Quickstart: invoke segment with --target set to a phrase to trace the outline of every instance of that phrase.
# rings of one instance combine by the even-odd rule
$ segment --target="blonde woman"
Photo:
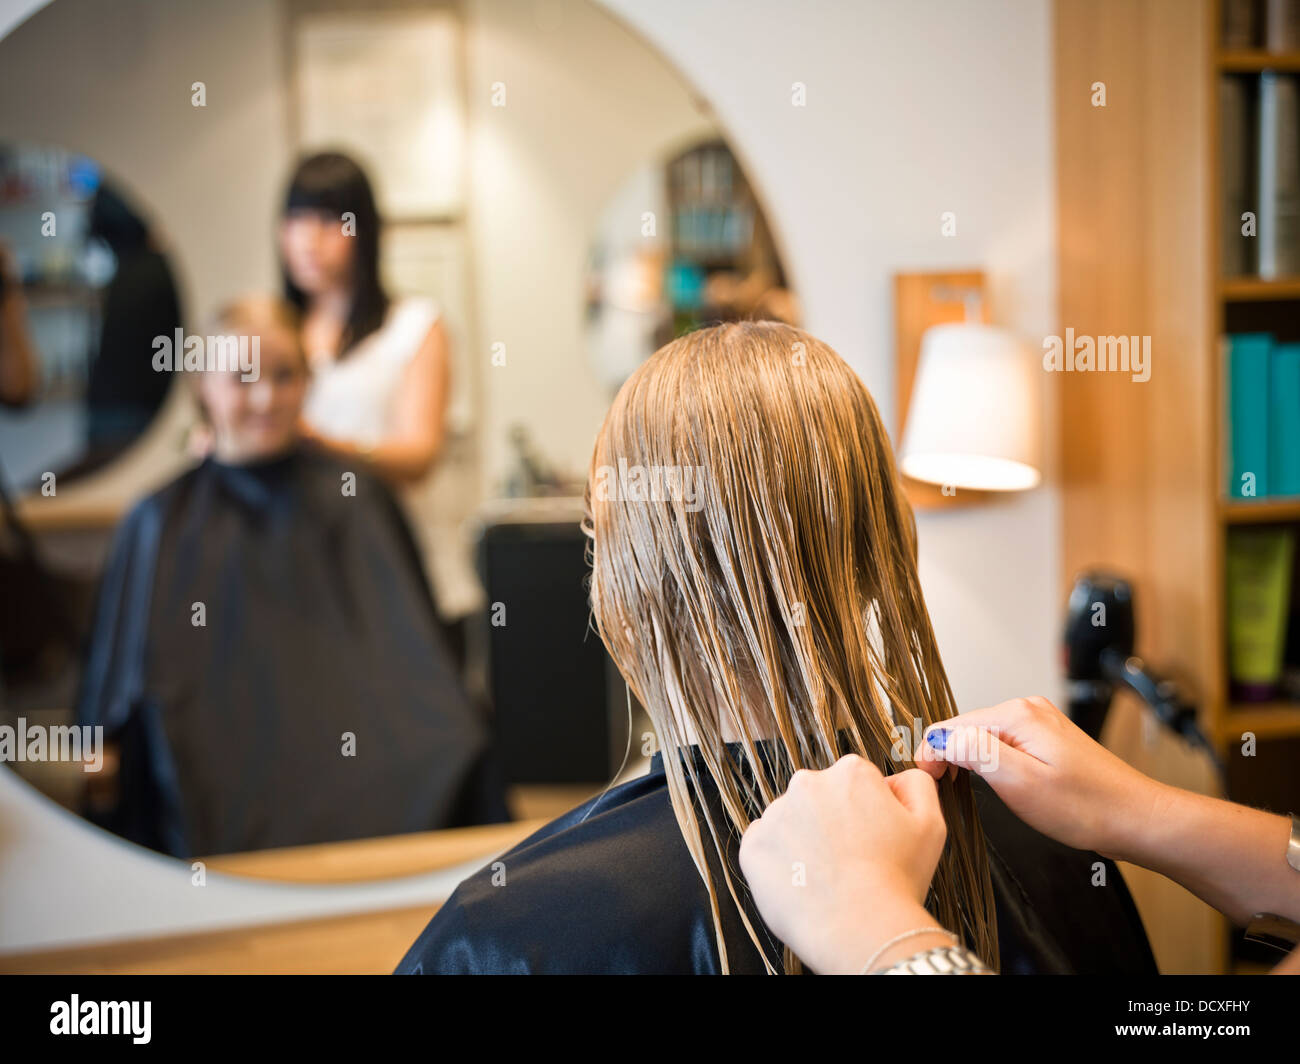
[[[623,386],[598,433],[588,488],[592,562],[591,601],[595,624],[629,688],[653,720],[659,750],[648,773],[566,814],[460,886],[404,958],[398,972],[798,972],[803,966],[761,922],[740,872],[736,853],[744,829],[785,790],[798,769],[826,769],[845,753],[857,753],[887,775],[909,769],[924,729],[957,713],[917,578],[915,529],[879,414],[859,378],[828,345],[790,326],[764,322],[723,325],[686,335],[657,352]],[[1102,858],[1054,844],[1021,824],[977,778],[942,779],[938,795],[949,833],[925,902],[930,918],[960,944],[1002,971],[1155,972],[1140,920],[1116,869]],[[795,862],[790,876],[814,880],[820,869]]]
[[[297,430],[309,379],[296,310],[276,300],[253,295],[221,309],[206,331],[233,346],[206,350],[204,370],[187,374],[214,439],[210,456],[135,506],[117,531],[102,580],[77,703],[77,724],[98,728],[121,749],[118,793],[86,812],[97,822],[132,841],[179,857],[311,844],[507,820],[503,794],[495,784],[487,726],[461,686],[440,632],[414,539],[397,504],[378,476],[305,445]]]

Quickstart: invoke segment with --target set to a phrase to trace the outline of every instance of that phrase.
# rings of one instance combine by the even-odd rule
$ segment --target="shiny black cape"
[[[502,791],[493,782],[486,724],[463,691],[444,643],[412,535],[389,491],[372,475],[356,469],[356,495],[343,494],[345,466],[314,452],[297,451],[256,465],[230,466],[207,460],[134,508],[118,531],[102,579],[78,700],[79,724],[101,726],[121,747],[120,804],[94,820],[135,842],[186,857],[408,832],[507,819]],[[344,756],[345,732],[355,736],[355,756]],[[195,626],[195,603],[203,603],[206,625]]]
[[[496,973],[717,974],[719,965],[707,893],[682,839],[669,800],[661,753],[654,755],[649,774],[619,786],[560,817],[460,884],[400,962],[396,974]],[[1157,974],[1140,917],[1116,866],[1097,854],[1067,848],[1032,830],[1012,814],[980,777],[971,778],[989,851],[1003,973]],[[722,924],[733,974],[762,974],[764,967],[724,886],[719,886]],[[773,964],[781,970],[781,946],[765,929],[746,892],[741,898]],[[727,857],[743,892],[734,839]],[[1096,862],[1105,869],[1105,886],[1094,886]]]

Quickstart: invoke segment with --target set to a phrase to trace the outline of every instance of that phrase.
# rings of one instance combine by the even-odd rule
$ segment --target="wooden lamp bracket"
[[[980,270],[950,272],[900,273],[894,274],[894,300],[896,335],[896,448],[901,445],[920,356],[922,336],[931,326],[971,321],[989,323],[985,275]],[[945,488],[902,475],[905,489],[914,509],[950,509],[986,503],[992,493],[965,489]]]

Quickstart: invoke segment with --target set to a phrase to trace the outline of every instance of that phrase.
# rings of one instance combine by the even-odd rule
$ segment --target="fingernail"
[[[949,733],[949,729],[945,728],[935,728],[926,734],[926,742],[934,749],[938,751],[944,751],[948,740]]]

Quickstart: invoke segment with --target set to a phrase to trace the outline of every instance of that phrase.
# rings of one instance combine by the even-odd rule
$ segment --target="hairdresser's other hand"
[[[797,771],[784,795],[776,799],[743,835],[739,853],[741,867],[763,919],[774,934],[814,971],[825,974],[856,973],[890,938],[914,928],[939,926],[922,906],[947,836],[934,781],[915,768],[886,778],[871,762],[850,754],[825,771]],[[950,944],[949,937],[913,936],[880,956],[876,968],[934,945]]]
[[[360,448],[345,441],[324,435],[318,431],[300,415],[296,423],[296,435],[298,442],[310,449],[341,459],[347,459],[360,456],[364,457],[365,452]]]
[[[914,762],[936,779],[952,764],[983,775],[999,796],[1018,817],[1042,833],[1075,848],[1095,850],[1106,856],[1123,858],[1127,840],[1153,820],[1162,787],[1090,738],[1047,699],[1036,697],[1010,700],[992,707],[972,710],[929,728]]]

